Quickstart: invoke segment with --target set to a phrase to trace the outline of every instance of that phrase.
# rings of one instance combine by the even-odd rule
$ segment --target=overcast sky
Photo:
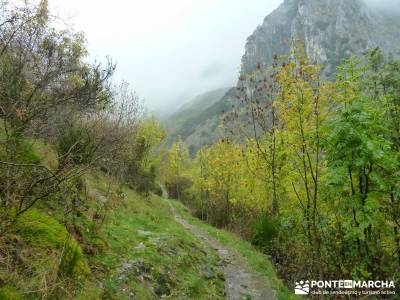
[[[147,106],[152,110],[168,109],[175,108],[198,94],[216,88],[233,86],[237,78],[246,39],[271,11],[277,7],[284,0],[112,0],[87,1],[83,0],[49,0],[50,8],[74,25],[75,29],[86,33],[89,50],[93,58],[102,60],[108,55],[117,62],[116,80],[127,80],[141,97],[145,99]]]
[[[394,10],[399,11],[400,7],[400,0],[363,0],[373,8],[380,8],[386,10]]]

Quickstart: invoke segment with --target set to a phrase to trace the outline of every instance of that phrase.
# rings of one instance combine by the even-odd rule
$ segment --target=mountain
[[[399,15],[390,14],[370,9],[362,0],[285,0],[281,6],[265,18],[263,24],[257,28],[247,41],[245,48],[245,53],[242,59],[242,73],[248,73],[254,71],[258,63],[265,67],[271,65],[274,55],[288,54],[290,50],[288,43],[291,39],[298,39],[304,42],[306,52],[312,61],[324,66],[324,72],[328,75],[332,74],[342,59],[351,55],[359,55],[372,48],[379,47],[388,53],[398,54],[400,50],[400,33],[398,29],[400,25]]]
[[[213,105],[221,99],[225,94],[228,90],[228,88],[222,88],[206,92],[197,96],[193,99],[181,106],[178,111],[169,116],[165,123],[166,126],[169,131],[176,132],[177,134],[181,133],[181,129],[185,126],[186,121],[190,120],[194,118],[202,111],[208,108]]]
[[[262,24],[248,37],[242,61],[241,73],[250,73],[256,69],[257,65],[264,67],[270,66],[275,55],[289,54],[290,50],[290,41],[296,39],[303,42],[306,52],[312,61],[323,66],[323,74],[328,77],[332,75],[342,59],[354,55],[360,55],[369,49],[379,47],[386,53],[399,57],[400,49],[400,11],[395,9],[390,13],[371,8],[364,2],[360,0],[285,0],[278,8],[265,18]],[[223,111],[228,110],[235,102],[235,89],[231,89],[217,102],[210,106],[204,105],[203,110],[201,102],[195,100],[195,104],[186,106],[184,110],[179,113],[184,117],[184,126],[175,115],[170,120],[170,124],[178,124],[177,129],[169,141],[176,139],[178,133],[193,152],[201,146],[209,144],[223,136],[223,132],[218,128],[223,116]],[[194,115],[184,112],[186,111],[196,111]]]
[[[168,137],[166,143],[169,146],[180,137],[187,143],[192,154],[195,150],[202,146],[209,144],[209,141],[212,141],[218,138],[221,134],[218,129],[218,126],[220,122],[220,116],[229,109],[228,104],[229,106],[235,92],[235,88],[222,88],[201,94],[182,106],[179,110],[163,122],[168,132]]]

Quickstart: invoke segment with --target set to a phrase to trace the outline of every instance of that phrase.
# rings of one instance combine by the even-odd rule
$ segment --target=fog
[[[363,0],[371,7],[369,8],[381,10],[388,12],[396,12],[396,13],[400,12],[400,0]]]
[[[70,0],[49,0],[50,8],[68,22],[75,24],[75,29],[86,33],[88,47],[93,59],[103,60],[109,54],[117,63],[116,79],[128,81],[140,97],[144,98],[149,110],[173,110],[200,93],[216,88],[233,86],[236,82],[246,39],[268,14],[280,4],[282,0],[153,0],[104,0],[92,1]]]
[[[71,23],[75,24],[75,30],[85,31],[88,42],[88,47],[93,59],[104,60],[107,55],[113,58],[117,63],[116,80],[126,80],[145,101],[148,109],[159,111],[171,111],[200,93],[216,88],[234,86],[237,77],[246,39],[271,11],[277,7],[284,0],[146,0],[102,0],[92,1],[70,0],[49,0],[51,9]],[[374,9],[383,9],[389,11],[400,10],[400,0],[364,0]]]

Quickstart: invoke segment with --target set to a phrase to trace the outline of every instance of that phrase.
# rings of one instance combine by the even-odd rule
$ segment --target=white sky
[[[174,110],[183,103],[199,94],[215,88],[234,86],[236,82],[246,39],[271,11],[277,7],[284,0],[112,0],[99,0],[95,1],[83,0],[49,0],[51,10],[75,25],[76,30],[85,32],[88,42],[88,47],[92,57],[102,61],[108,55],[117,62],[116,81],[126,80],[135,89],[140,97],[144,98],[150,110]]]

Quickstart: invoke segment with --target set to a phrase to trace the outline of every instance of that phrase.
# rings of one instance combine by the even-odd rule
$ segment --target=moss
[[[1,288],[0,289],[0,299],[5,300],[22,300],[22,296],[19,293],[14,287],[7,285]]]
[[[80,279],[90,273],[89,268],[81,248],[74,238],[70,236],[65,227],[55,219],[38,211],[39,210],[32,209],[24,214],[17,220],[16,227],[16,233],[26,242],[32,246],[40,248],[45,248],[51,250],[56,249],[62,252],[62,257],[59,269],[59,273],[76,279]]]
[[[73,238],[65,246],[60,266],[59,270],[61,274],[67,275],[76,279],[81,279],[89,274],[90,274],[90,270],[86,261],[83,255],[81,247],[77,243]]]
[[[43,248],[54,249],[61,248],[65,244],[68,239],[68,233],[64,226],[60,224],[57,220],[34,209],[32,209],[23,214],[17,219],[16,226],[16,232],[28,243],[33,246]]]

